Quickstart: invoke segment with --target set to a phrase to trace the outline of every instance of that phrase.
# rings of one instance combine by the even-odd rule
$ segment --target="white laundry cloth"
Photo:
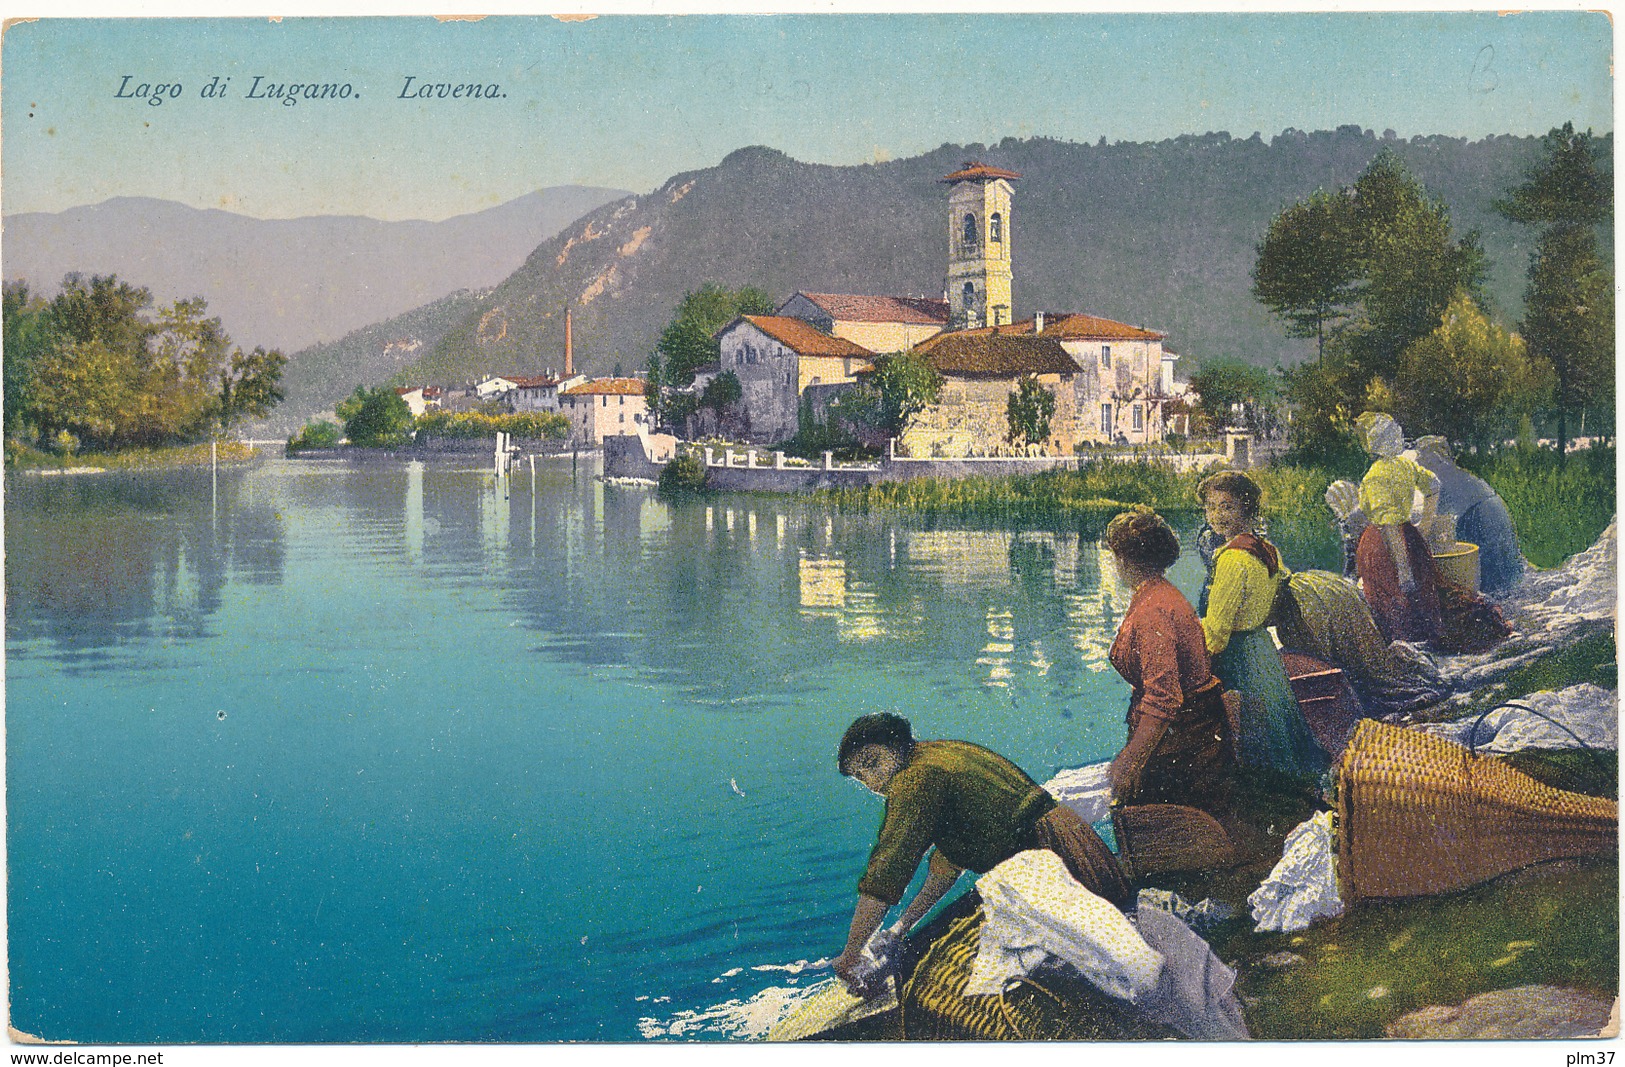
[[[1416,729],[1475,748],[1478,752],[1509,753],[1529,748],[1556,749],[1579,747],[1581,742],[1591,749],[1618,750],[1618,693],[1586,682],[1555,691],[1540,691],[1519,698],[1514,704],[1524,704],[1542,714],[1533,714],[1521,707],[1507,706],[1489,712],[1480,724],[1477,714],[1452,722],[1422,724]]]
[[[1153,906],[1137,908],[1135,924],[1147,943],[1165,959],[1156,989],[1137,1003],[1147,1018],[1170,1026],[1188,1038],[1203,1040],[1244,1040],[1250,1036],[1243,1017],[1242,1006],[1234,990],[1236,973],[1214,954],[1209,944],[1182,919],[1168,911]]]
[[[1093,824],[1109,819],[1112,795],[1109,777],[1110,761],[1062,770],[1042,786],[1059,802],[1071,808],[1086,822]]]
[[[1075,967],[1094,985],[1114,997],[1132,1001],[1156,988],[1164,958],[1151,948],[1119,909],[1074,881],[1058,854],[1045,850],[1028,850],[1003,861],[976,881],[984,912],[979,949],[964,996],[1001,994],[1010,979],[1027,974],[1047,957],[1054,956]]]
[[[1276,931],[1289,932],[1304,929],[1317,919],[1341,915],[1344,909],[1337,886],[1336,860],[1331,811],[1319,812],[1294,829],[1284,841],[1282,858],[1259,888],[1247,897],[1256,932]]]

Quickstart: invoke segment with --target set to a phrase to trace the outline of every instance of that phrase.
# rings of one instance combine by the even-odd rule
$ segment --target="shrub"
[[[692,452],[684,452],[668,462],[662,470],[659,480],[659,491],[664,495],[679,495],[703,492],[706,488],[706,471],[703,461]]]
[[[300,451],[311,449],[324,449],[337,447],[342,437],[342,430],[337,424],[327,420],[315,420],[310,422],[297,434],[289,439],[285,448],[286,454],[293,455]]]

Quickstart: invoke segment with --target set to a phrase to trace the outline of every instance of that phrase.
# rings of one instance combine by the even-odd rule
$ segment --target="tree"
[[[1358,312],[1349,325],[1349,354],[1356,367],[1368,376],[1394,377],[1404,348],[1434,330],[1455,295],[1464,290],[1478,297],[1488,265],[1475,232],[1453,242],[1447,206],[1430,196],[1391,150],[1384,148],[1351,188],[1349,198],[1359,274]]]
[[[1318,190],[1309,199],[1288,207],[1273,219],[1263,241],[1257,247],[1257,260],[1252,272],[1254,297],[1287,323],[1286,336],[1316,338],[1317,358],[1323,357],[1326,329],[1334,321],[1347,315],[1355,297],[1358,272],[1349,210],[1344,196]]]
[[[1591,132],[1577,133],[1570,121],[1552,130],[1542,139],[1545,156],[1527,173],[1525,183],[1512,191],[1506,199],[1494,202],[1496,210],[1509,219],[1531,225],[1591,226],[1605,222],[1612,216],[1612,177]]]
[[[1568,123],[1543,137],[1544,157],[1527,173],[1525,182],[1494,206],[1506,217],[1525,224],[1545,226],[1532,255],[1521,330],[1536,365],[1549,366],[1554,382],[1552,400],[1558,415],[1557,437],[1560,457],[1566,454],[1569,411],[1582,409],[1588,400],[1604,400],[1611,405],[1613,396],[1613,276],[1600,259],[1595,228],[1612,217],[1612,178],[1589,130],[1581,135]]]
[[[4,415],[4,431],[9,436],[33,436],[31,420],[36,404],[35,389],[36,367],[57,341],[46,301],[32,293],[25,282],[7,283],[3,290],[3,310],[4,332],[0,347],[0,372],[3,376],[0,392]]]
[[[228,365],[220,370],[219,418],[223,428],[228,428],[244,417],[264,418],[284,397],[279,387],[286,358],[277,350],[268,351],[258,346],[251,352],[245,354],[240,347],[235,350]]]
[[[1590,227],[1553,226],[1540,238],[1531,266],[1522,331],[1532,357],[1549,369],[1553,384],[1551,398],[1557,412],[1557,440],[1560,455],[1566,453],[1569,413],[1593,404],[1612,405],[1614,394],[1614,276],[1600,261],[1595,234]]]
[[[1247,405],[1255,411],[1274,397],[1276,389],[1268,371],[1228,356],[1203,359],[1189,380],[1191,389],[1198,394],[1198,411],[1210,422],[1221,426],[1229,421],[1236,405]]]
[[[150,293],[110,276],[67,275],[55,297],[47,303],[32,296],[26,286],[8,287],[5,296],[5,380],[6,432],[49,442],[66,433],[91,446],[112,449],[197,440],[247,414],[265,415],[282,397],[277,385],[285,359],[277,352],[231,350],[230,339],[201,298],[184,299],[154,310]]]
[[[337,406],[336,413],[344,420],[345,434],[351,444],[364,447],[397,447],[409,441],[415,422],[409,406],[391,387],[379,386],[369,390],[358,386],[355,392]]]
[[[708,281],[698,289],[686,294],[657,343],[657,352],[665,358],[665,379],[668,384],[682,386],[692,383],[695,369],[720,360],[720,346],[713,335],[740,315],[769,315],[775,310],[771,297],[763,290],[749,286],[733,291]]]
[[[901,436],[909,421],[920,412],[937,402],[943,383],[942,377],[923,357],[909,351],[880,356],[875,359],[871,380],[849,392],[845,406],[855,417],[891,437]]]
[[[1441,434],[1457,446],[1469,444],[1483,448],[1499,436],[1505,418],[1517,416],[1518,401],[1529,396],[1534,383],[1523,340],[1494,324],[1465,292],[1450,304],[1439,326],[1433,332],[1409,346],[1403,353],[1394,392],[1396,411],[1410,435]]]
[[[1040,443],[1048,438],[1056,405],[1056,397],[1031,374],[1018,379],[1017,388],[1009,394],[1007,405],[1008,440],[1017,445],[1030,445]]]

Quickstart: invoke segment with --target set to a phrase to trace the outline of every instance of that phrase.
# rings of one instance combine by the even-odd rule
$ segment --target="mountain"
[[[460,290],[492,286],[509,276],[535,247],[584,214],[627,194],[613,190],[568,186],[541,190],[486,210],[441,221],[385,221],[353,216],[321,216],[280,220],[256,219],[219,210],[202,210],[163,200],[126,197],[55,213],[25,213],[6,216],[0,246],[6,280],[27,279],[36,291],[51,296],[67,272],[112,274],[150,289],[159,303],[201,295],[238,345],[281,348],[285,353],[343,335]]]
[[[338,340],[315,345],[292,354],[281,383],[285,398],[266,421],[246,430],[247,437],[285,437],[298,430],[311,416],[330,412],[335,402],[351,393],[359,385],[373,386],[387,381],[431,351],[448,330],[459,322],[487,294],[489,290],[461,290],[395,317],[350,333]]]
[[[943,147],[916,158],[849,167],[804,164],[768,147],[741,148],[712,168],[676,175],[654,192],[601,207],[537,248],[518,271],[493,288],[429,353],[404,373],[418,381],[464,381],[483,371],[533,372],[562,365],[562,308],[572,305],[576,365],[593,373],[642,368],[681,295],[705,282],[761,286],[781,300],[798,291],[941,295],[947,255],[946,187],[937,180],[973,158],[1019,172],[1012,215],[1015,314],[1022,318],[1037,309],[1083,311],[1166,332],[1169,350],[1194,356],[1235,356],[1261,365],[1296,362],[1312,353],[1312,342],[1290,339],[1249,293],[1257,246],[1276,212],[1315,190],[1351,183],[1384,145],[1393,148],[1434,196],[1449,204],[1456,233],[1478,229],[1493,263],[1488,295],[1511,318],[1519,311],[1532,232],[1495,215],[1490,203],[1520,181],[1540,152],[1538,137],[1500,136],[1474,141],[1437,135],[1402,140],[1348,126],[1332,131],[1235,138],[1224,132],[1185,136],[1154,143],[1078,144],[1041,138]]]

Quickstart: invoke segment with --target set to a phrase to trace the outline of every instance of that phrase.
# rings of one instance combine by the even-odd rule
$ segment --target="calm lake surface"
[[[9,945],[13,1026],[45,1038],[100,1042],[557,1041],[731,1036],[715,1006],[827,978],[822,962],[839,951],[882,803],[836,773],[833,750],[846,723],[864,711],[903,710],[921,736],[972,739],[1008,755],[1035,777],[1111,756],[1121,744],[1127,693],[1105,656],[1127,598],[1104,573],[1100,545],[1076,529],[969,529],[915,516],[834,514],[796,499],[728,497],[668,506],[646,488],[605,485],[566,459],[516,473],[505,490],[478,465],[276,461],[249,470],[15,479],[6,484],[6,694]],[[1189,548],[1169,577],[1194,596],[1201,566]]]

